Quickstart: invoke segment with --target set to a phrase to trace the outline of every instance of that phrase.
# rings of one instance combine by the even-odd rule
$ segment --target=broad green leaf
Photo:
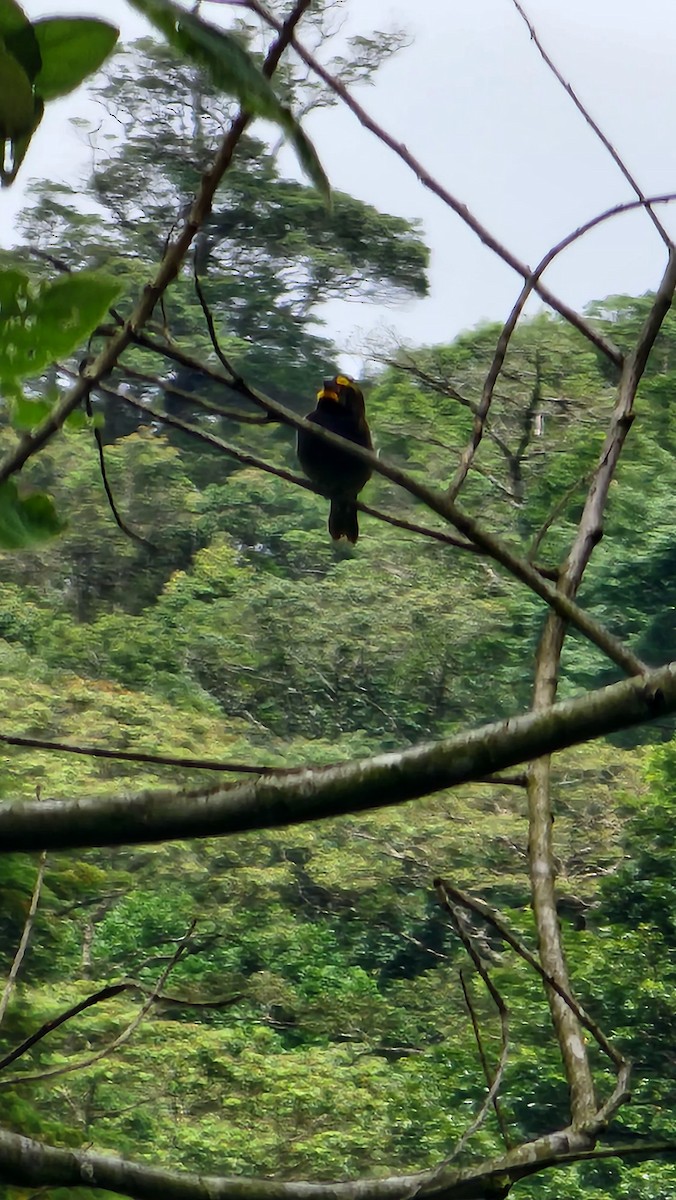
[[[330,206],[331,200],[331,192],[329,180],[325,173],[313,144],[305,133],[302,127],[295,120],[293,129],[285,127],[290,140],[293,145],[300,164],[308,177]]]
[[[171,44],[208,70],[215,82],[227,92],[237,97],[250,114],[278,122],[282,107],[270,83],[238,40],[181,8],[171,0],[131,0],[132,6],[144,14],[164,35]]]
[[[12,381],[36,374],[52,361],[68,354],[81,343],[104,315],[120,289],[119,284],[107,277],[87,272],[65,276],[52,283],[36,283],[19,271],[0,271],[0,380]]]
[[[39,544],[52,538],[64,530],[65,525],[56,512],[52,499],[44,493],[33,493],[21,498],[15,480],[9,480],[0,486],[0,547],[9,550],[22,549]]]
[[[56,17],[36,21],[33,26],[42,62],[42,66],[35,81],[36,90],[43,99],[49,100],[69,93],[99,68],[113,48],[119,35],[119,30],[109,23],[92,18],[66,18]]]
[[[33,93],[30,81],[24,69],[0,42],[0,143],[8,140],[12,140],[25,134],[31,127],[34,111]]]
[[[46,399],[32,400],[22,394],[18,394],[11,399],[10,414],[12,427],[21,432],[29,431],[41,422],[51,411],[52,403]]]
[[[6,35],[19,31],[30,23],[22,7],[14,0],[0,0],[0,38],[5,39]]]
[[[328,198],[330,194],[330,186],[315,150],[292,113],[281,103],[268,79],[236,38],[202,20],[194,14],[183,10],[171,0],[130,0],[131,5],[146,16],[164,35],[168,41],[185,55],[206,69],[215,83],[225,92],[237,98],[245,110],[253,116],[267,119],[281,126],[294,146],[301,164],[315,186]]]
[[[71,429],[78,430],[88,427],[102,427],[105,422],[104,414],[96,413],[90,418],[84,410],[77,408],[66,417],[65,425]]]
[[[12,393],[7,389],[11,424],[14,429],[20,432],[29,432],[48,416],[59,397],[57,388],[51,388],[45,397],[37,398],[29,398],[18,389]],[[77,430],[102,424],[103,420],[102,414],[94,414],[91,418],[81,409],[76,409],[67,416],[65,423],[67,427]]]
[[[13,0],[0,0],[0,41],[4,41],[6,49],[25,71],[31,82],[39,70],[41,63],[40,54],[32,25],[20,6]]]
[[[33,117],[30,127],[19,137],[12,140],[10,160],[11,166],[0,169],[0,181],[3,186],[8,186],[15,178],[28,150],[33,135],[42,118],[44,110],[44,105],[40,97],[34,96],[33,100],[34,104]]]

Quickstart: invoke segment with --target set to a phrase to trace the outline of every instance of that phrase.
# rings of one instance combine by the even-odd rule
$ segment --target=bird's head
[[[357,418],[363,418],[365,411],[365,405],[363,393],[354,380],[345,375],[340,374],[330,379],[324,381],[322,387],[317,394],[318,403],[324,401],[337,404],[348,410]]]

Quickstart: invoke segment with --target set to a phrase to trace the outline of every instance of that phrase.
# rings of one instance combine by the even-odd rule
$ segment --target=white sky
[[[599,211],[633,197],[622,176],[542,62],[510,0],[421,0],[414,6],[404,0],[350,0],[351,29],[366,32],[396,24],[404,26],[415,40],[380,73],[378,86],[359,91],[362,104],[516,254],[533,265],[552,244]],[[394,329],[401,338],[415,344],[450,341],[459,331],[485,319],[504,319],[519,290],[520,280],[479,243],[474,235],[347,111],[313,114],[307,125],[333,185],[392,213],[421,218],[432,253],[430,298],[395,310],[362,303],[328,305],[329,331],[350,358],[373,330]],[[647,194],[676,190],[676,4],[669,0],[526,0],[524,5],[553,58],[626,161]],[[607,224],[564,255],[547,274],[547,284],[575,307],[612,292],[641,293],[657,286],[666,252],[647,217],[639,212]],[[20,182],[41,175],[78,184],[86,169],[89,153],[81,132],[67,124],[70,116],[93,114],[83,91],[50,106],[21,171]],[[25,0],[27,15],[90,13],[116,21],[127,40],[145,32],[143,21],[121,0]],[[0,192],[0,243],[11,243],[23,188]],[[676,205],[661,211],[665,222],[676,235]],[[206,3],[202,15],[215,20],[219,7]]]

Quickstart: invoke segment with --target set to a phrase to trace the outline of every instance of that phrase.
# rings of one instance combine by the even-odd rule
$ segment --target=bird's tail
[[[334,498],[331,502],[328,523],[329,532],[333,540],[338,540],[344,537],[352,544],[357,543],[359,533],[357,510],[354,501]]]

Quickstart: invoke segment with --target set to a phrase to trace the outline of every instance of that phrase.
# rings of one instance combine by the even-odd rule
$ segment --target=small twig
[[[511,786],[521,788],[527,787],[527,777],[526,773],[520,773],[516,775],[504,775],[500,774],[488,775],[476,779],[475,782],[478,783],[501,786]]]
[[[44,850],[40,856],[38,869],[30,903],[19,944],[10,969],[0,1002],[0,1024],[4,1018],[29,942],[40,898],[47,858],[47,854]]]
[[[532,271],[494,237],[464,204],[439,183],[409,151],[405,145],[399,142],[374,120],[356,100],[338,78],[330,74],[293,34],[289,42],[301,58],[343,101],[362,125],[372,133],[412,170],[422,185],[436,195],[462,219],[484,244],[524,279],[530,279]],[[534,286],[541,298],[578,330],[609,359],[618,366],[624,361],[621,351],[585,318],[565,303],[538,281]],[[250,7],[274,29],[281,31],[282,22],[267,10],[259,0],[250,0]]]
[[[445,533],[387,513],[357,500],[356,504],[358,511],[375,518],[394,527],[423,536],[458,549],[480,555],[484,552],[472,543]],[[546,573],[546,568],[542,568],[543,574]]]
[[[0,1072],[21,1057],[36,1044],[58,1028],[88,1009],[126,991],[136,991],[148,995],[155,993],[134,980],[126,980],[102,988],[45,1023],[13,1050],[0,1060]],[[203,1009],[220,1009],[228,1007],[242,999],[242,993],[206,1001],[194,1001],[168,996],[158,991],[155,996],[155,1002],[175,1007],[179,1006]],[[4,1086],[3,1080],[0,1086]]]
[[[156,550],[155,546],[145,538],[129,527],[121,516],[117,507],[108,478],[105,460],[104,447],[101,430],[95,426],[94,435],[98,452],[100,474],[110,510],[119,529],[129,538],[145,549],[152,551]],[[88,415],[92,417],[91,397],[87,396],[87,407]]]
[[[0,1082],[0,1088],[5,1089],[25,1082],[35,1082],[57,1077],[70,1072],[87,1068],[120,1049],[132,1036],[151,1008],[160,998],[162,988],[170,973],[183,956],[188,946],[197,922],[193,920],[156,984],[136,1015],[119,1036],[108,1045],[87,1058],[55,1068],[32,1074],[11,1077]],[[127,984],[112,985],[113,990],[103,989],[107,998],[126,988]],[[101,997],[100,993],[94,997],[90,997],[80,1006],[79,1011],[98,1002]],[[70,1009],[68,1014],[62,1015],[66,1020],[76,1014]],[[59,1018],[56,1023],[61,1025],[64,1021]],[[14,1052],[14,1057],[19,1056]]]
[[[498,1065],[493,1078],[489,1085],[487,1094],[476,1116],[465,1131],[450,1154],[440,1163],[440,1170],[450,1163],[462,1150],[469,1140],[484,1122],[498,1095],[506,1064],[509,1044],[508,1033],[508,1011],[500,993],[493,983],[487,970],[463,927],[453,906],[448,899],[443,882],[437,879],[434,883],[440,905],[450,916],[454,928],[473,963],[495,1005],[499,1015],[501,1034],[501,1049]]]
[[[162,392],[175,397],[215,415],[235,421],[242,424],[259,425],[271,423],[274,419],[268,413],[260,414],[245,413],[239,410],[227,409],[209,400],[197,393],[191,392],[167,381],[156,375],[122,365],[118,369],[125,379],[134,379],[154,386]]]
[[[490,1090],[492,1084],[491,1075],[483,1044],[481,1033],[473,1002],[462,969],[458,972],[466,1005],[470,1018],[487,1086]],[[510,1150],[512,1144],[497,1094],[493,1098],[493,1106],[505,1147]]]
[[[627,1064],[625,1058],[607,1039],[600,1028],[570,994],[543,968],[538,960],[525,945],[510,929],[506,921],[499,913],[484,902],[453,886],[440,878],[436,878],[433,885],[441,895],[446,895],[476,914],[493,926],[498,933],[544,982],[557,992],[577,1018],[593,1036],[598,1044],[619,1070]]]
[[[201,284],[197,269],[196,259],[193,255],[193,276],[195,289],[206,323],[213,349],[222,365],[234,381],[238,380],[239,376],[222,350],[216,332],[212,313]]]
[[[217,760],[126,751],[93,746],[79,745],[50,740],[0,733],[0,743],[17,747],[32,748],[45,751],[62,752],[98,758],[144,763],[220,772],[228,772],[261,775],[290,773],[299,768],[275,767],[236,762],[225,762]]]
[[[531,561],[536,554],[545,536],[553,523],[565,508],[571,498],[579,488],[589,483],[591,476],[591,470],[575,480],[565,491],[554,506],[533,539],[527,556]]]
[[[529,30],[530,37],[545,63],[564,90],[569,96],[582,116],[606,149],[637,196],[641,205],[645,208],[656,229],[669,250],[673,245],[672,240],[652,209],[650,202],[645,196],[641,188],[608,138],[583,104],[570,83],[566,81],[545,49],[532,22],[518,0],[512,0],[514,6]]]
[[[590,1131],[595,1137],[604,1130],[617,1109],[631,1100],[631,1092],[629,1086],[632,1065],[629,1060],[625,1060],[619,1067],[615,1086],[609,1097],[598,1111],[590,1127]]]
[[[21,1057],[36,1044],[52,1032],[87,1009],[135,986],[129,982],[122,982],[113,985],[109,985],[92,994],[83,1000],[63,1011],[59,1016],[48,1021],[0,1060],[0,1072]],[[4,1086],[4,1081],[0,1081],[0,1087]]]

